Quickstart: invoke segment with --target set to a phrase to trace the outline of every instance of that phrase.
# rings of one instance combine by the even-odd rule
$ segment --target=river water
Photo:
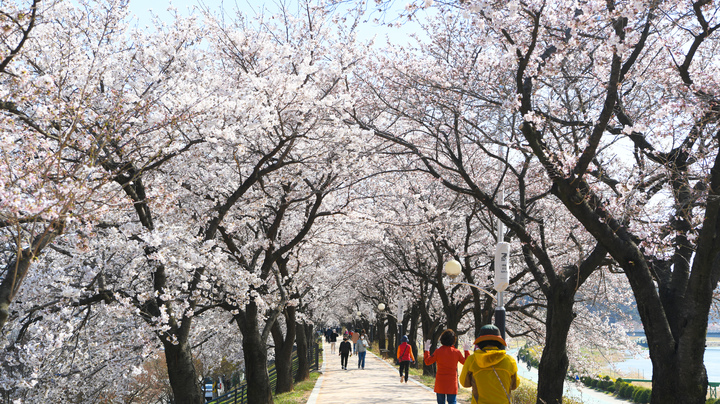
[[[652,365],[647,350],[643,350],[643,354],[641,357],[631,358],[615,364],[617,370],[622,373],[627,374],[627,378],[647,379],[648,380],[652,378]],[[720,347],[707,347],[705,351],[704,361],[706,368],[709,382],[720,382]]]

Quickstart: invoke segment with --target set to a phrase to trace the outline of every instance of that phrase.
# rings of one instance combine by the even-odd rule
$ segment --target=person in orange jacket
[[[397,357],[400,365],[399,369],[400,375],[400,382],[403,383],[403,378],[405,383],[407,383],[410,363],[415,361],[411,346],[408,342],[408,338],[405,334],[401,339],[401,343],[398,347],[397,353]],[[404,379],[403,376],[403,370],[404,372]]]
[[[514,358],[506,353],[506,343],[500,335],[500,331],[496,326],[488,324],[480,329],[479,336],[475,341],[476,350],[466,360],[460,375],[460,383],[465,387],[472,387],[472,404],[502,404],[511,403],[511,391],[518,387],[517,364]]]
[[[436,376],[434,390],[436,392],[438,404],[445,404],[447,399],[447,404],[456,404],[456,400],[458,392],[458,378],[457,363],[465,364],[465,360],[470,354],[469,349],[471,344],[464,346],[464,353],[454,347],[457,340],[455,332],[451,329],[447,329],[440,335],[440,342],[442,346],[436,349],[433,354],[429,353],[431,341],[429,340],[425,341],[424,352],[424,364],[428,366],[437,362]]]

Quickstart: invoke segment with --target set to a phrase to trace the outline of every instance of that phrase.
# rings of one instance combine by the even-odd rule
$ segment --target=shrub
[[[637,386],[629,385],[628,388],[627,393],[627,397],[625,397],[631,400],[638,388]]]
[[[650,400],[651,389],[645,388],[640,388],[639,391],[639,395],[638,393],[636,402],[643,404],[647,404],[651,401]]]
[[[624,388],[629,385],[627,382],[622,381],[619,383],[616,382],[615,390],[618,396],[621,397],[622,397],[623,389]]]
[[[631,396],[633,402],[639,403],[640,401],[640,396],[642,393],[643,392],[641,388],[636,388],[634,392],[633,393],[632,398]]]
[[[621,398],[631,398],[635,390],[635,386],[629,385],[631,384],[625,384],[622,389],[621,387],[620,394]]]

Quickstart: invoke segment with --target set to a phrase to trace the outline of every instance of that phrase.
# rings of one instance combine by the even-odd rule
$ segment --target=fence
[[[247,382],[242,382],[239,386],[225,394],[209,402],[209,404],[247,404]],[[321,348],[320,343],[316,342],[308,345],[308,358],[309,366],[311,371],[318,371],[319,363],[319,357]],[[268,370],[272,392],[275,392],[277,381],[277,373],[274,361],[268,362]],[[292,376],[293,380],[297,374],[299,361],[296,347],[294,347],[291,358],[292,362]]]

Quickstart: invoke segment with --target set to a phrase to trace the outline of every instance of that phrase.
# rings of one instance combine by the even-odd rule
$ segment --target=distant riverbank
[[[708,332],[706,340],[706,347],[720,347],[720,332]],[[645,333],[642,331],[635,331],[633,332],[628,332],[628,335],[638,340],[645,338]]]
[[[629,358],[624,361],[613,364],[616,371],[625,377],[632,378],[645,379],[650,380],[652,377],[652,364],[649,358],[649,351],[644,348],[642,353],[639,357]],[[705,352],[704,361],[706,368],[709,382],[720,382],[720,341],[717,341],[713,346],[708,346]]]

